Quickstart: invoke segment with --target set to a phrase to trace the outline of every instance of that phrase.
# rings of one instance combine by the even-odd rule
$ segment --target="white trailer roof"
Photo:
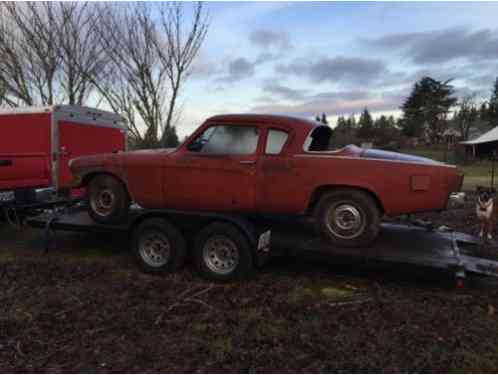
[[[119,115],[112,112],[100,110],[94,108],[75,105],[55,105],[51,106],[31,106],[27,107],[7,108],[0,108],[0,115],[21,114],[30,114],[43,113],[60,112],[77,114],[82,115],[91,115],[105,118],[112,121],[124,121],[124,119]]]
[[[483,134],[477,138],[476,139],[462,142],[459,143],[464,144],[472,145],[485,143],[498,141],[498,127],[496,127]]]

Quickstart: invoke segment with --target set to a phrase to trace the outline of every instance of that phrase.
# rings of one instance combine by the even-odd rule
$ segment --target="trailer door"
[[[50,117],[48,113],[13,113],[2,113],[0,116],[0,190],[5,190],[12,191],[22,188],[41,188],[50,186],[50,167],[49,163],[50,157]]]
[[[58,183],[58,188],[66,188],[70,186],[72,179],[68,164],[70,159],[82,156],[117,152],[125,150],[126,144],[126,136],[125,131],[121,127],[72,122],[67,120],[60,120],[58,123],[58,153],[59,157],[58,174],[59,178]]]

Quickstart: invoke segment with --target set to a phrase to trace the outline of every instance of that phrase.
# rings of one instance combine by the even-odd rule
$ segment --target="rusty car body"
[[[333,132],[329,127],[315,122],[292,117],[271,115],[241,114],[215,116],[208,119],[180,146],[173,150],[147,150],[82,157],[71,161],[70,166],[76,187],[88,186],[90,213],[95,220],[102,223],[117,222],[125,216],[131,200],[145,208],[163,208],[262,215],[272,214],[307,215],[315,219],[318,229],[333,242],[345,246],[361,246],[372,242],[378,234],[380,218],[384,215],[392,216],[419,212],[445,210],[450,193],[460,190],[463,177],[456,167],[425,158],[373,149],[364,149],[351,145],[338,150],[329,150],[328,146]]]

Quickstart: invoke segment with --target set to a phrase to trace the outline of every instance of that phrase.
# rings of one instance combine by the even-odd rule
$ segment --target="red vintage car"
[[[381,217],[428,211],[445,210],[450,193],[460,190],[464,176],[454,167],[425,158],[372,149],[364,149],[351,145],[333,152],[328,148],[333,131],[328,127],[312,121],[284,116],[242,114],[217,116],[207,119],[181,146],[173,150],[149,150],[83,157],[72,160],[70,166],[77,187],[88,186],[89,212],[96,222],[111,223],[124,220],[132,200],[144,208],[155,209],[160,208],[199,211],[228,212],[255,215],[283,214],[296,215],[307,215],[313,218],[319,231],[337,246],[364,246],[373,241],[379,232]]]

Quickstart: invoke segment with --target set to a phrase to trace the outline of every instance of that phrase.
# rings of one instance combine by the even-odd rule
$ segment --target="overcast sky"
[[[489,95],[494,78],[498,75],[498,3],[315,3],[311,2],[277,3],[266,2],[226,3],[209,2],[205,4],[210,16],[210,29],[191,76],[181,98],[181,116],[177,127],[181,136],[191,133],[205,118],[215,114],[250,112],[291,114],[301,116],[312,116],[324,112],[333,120],[339,115],[358,113],[366,106],[376,117],[381,113],[398,115],[401,102],[408,94],[415,81],[425,75],[441,80],[452,78],[459,95],[475,92],[484,97]]]

